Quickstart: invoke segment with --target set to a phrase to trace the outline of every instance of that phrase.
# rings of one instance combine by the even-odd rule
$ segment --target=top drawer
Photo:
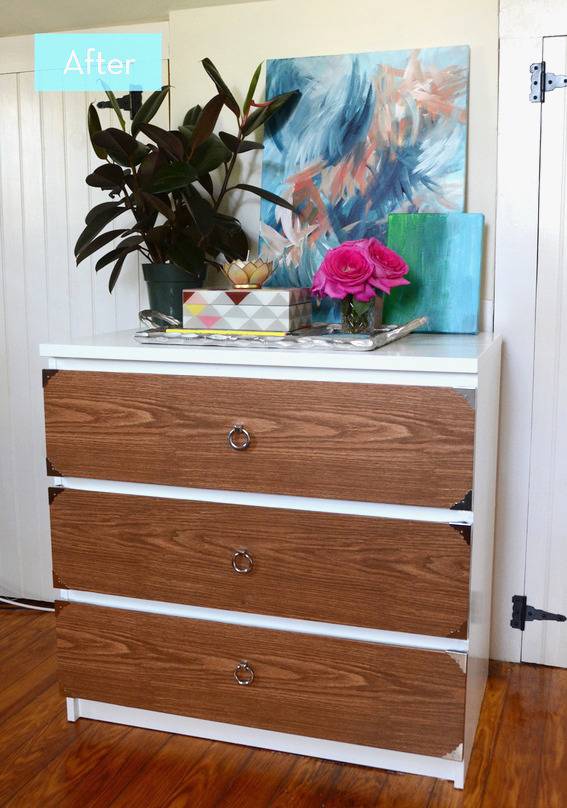
[[[463,396],[451,388],[337,383],[74,371],[55,371],[45,386],[47,453],[54,475],[71,476],[219,489],[443,507],[450,507],[472,489],[474,412]],[[246,450],[231,449],[227,438],[234,425],[243,425],[251,437]],[[242,440],[242,433],[233,436],[236,443]]]

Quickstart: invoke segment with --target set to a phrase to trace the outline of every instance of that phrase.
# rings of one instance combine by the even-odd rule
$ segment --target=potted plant
[[[86,179],[87,184],[108,192],[110,201],[95,205],[86,216],[85,227],[74,246],[77,265],[104,247],[112,247],[96,262],[95,271],[111,265],[109,292],[113,290],[127,256],[133,252],[140,252],[147,261],[143,268],[149,291],[151,307],[181,319],[181,289],[202,286],[208,264],[220,268],[219,255],[229,261],[246,258],[249,252],[248,239],[238,219],[221,211],[226,195],[236,189],[251,192],[293,211],[292,203],[259,187],[231,181],[239,156],[264,146],[248,137],[292,100],[297,92],[286,93],[262,103],[255,103],[254,97],[262,66],[255,70],[242,108],[212,62],[205,58],[202,64],[218,91],[203,107],[197,106],[189,110],[178,130],[168,131],[150,123],[170,91],[167,86],[151,94],[132,120],[130,133],[113,93],[106,91],[120,126],[102,129],[96,107],[91,103],[88,114],[88,128],[93,149],[103,162]],[[221,111],[225,106],[234,114],[237,122],[237,133],[214,132]],[[112,227],[113,222],[128,212],[131,218],[127,225]],[[222,170],[220,183],[214,183],[213,173]],[[136,138],[141,133],[151,142],[145,144]]]

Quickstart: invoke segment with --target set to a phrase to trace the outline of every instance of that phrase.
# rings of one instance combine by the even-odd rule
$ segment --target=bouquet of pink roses
[[[313,279],[312,293],[320,298],[324,296],[343,300],[343,323],[347,330],[356,331],[368,330],[368,313],[371,308],[370,301],[374,310],[376,296],[385,293],[389,294],[393,287],[410,284],[404,276],[408,271],[407,263],[395,252],[387,247],[374,237],[344,243],[328,251]]]

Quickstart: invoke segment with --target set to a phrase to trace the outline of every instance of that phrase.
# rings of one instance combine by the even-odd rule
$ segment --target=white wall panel
[[[109,267],[95,274],[96,255],[76,268],[73,251],[74,243],[84,225],[84,216],[93,204],[109,199],[103,192],[88,188],[83,179],[99,162],[88,141],[86,116],[89,102],[104,99],[104,95],[76,93],[35,93],[33,72],[0,72],[0,97],[2,104],[0,119],[0,593],[43,599],[53,598],[43,423],[43,402],[39,343],[136,327],[138,310],[147,306],[147,296],[136,256],[127,261],[114,293],[108,294]],[[170,116],[166,104],[154,122],[167,127]],[[111,110],[99,110],[103,126],[114,122]],[[169,68],[164,62],[164,77]]]

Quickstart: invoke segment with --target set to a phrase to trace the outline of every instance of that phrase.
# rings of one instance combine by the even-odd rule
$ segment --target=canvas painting
[[[474,333],[478,332],[484,217],[481,213],[453,213],[449,214],[394,214],[389,217],[388,234],[388,246],[400,254],[409,266],[408,278],[410,285],[401,287],[384,300],[384,322],[388,324],[402,324],[421,316],[428,316],[428,324],[418,330],[439,333]]]
[[[265,131],[262,187],[292,201],[298,212],[294,214],[263,199],[261,210],[260,253],[278,267],[269,282],[272,286],[309,286],[326,251],[342,242],[374,235],[385,242],[388,216],[391,212],[462,212],[464,203],[468,97],[469,48],[464,46],[413,50],[268,60],[266,98],[297,88],[301,94],[293,107],[272,118]],[[337,320],[337,312],[328,301],[313,312],[317,321]]]

